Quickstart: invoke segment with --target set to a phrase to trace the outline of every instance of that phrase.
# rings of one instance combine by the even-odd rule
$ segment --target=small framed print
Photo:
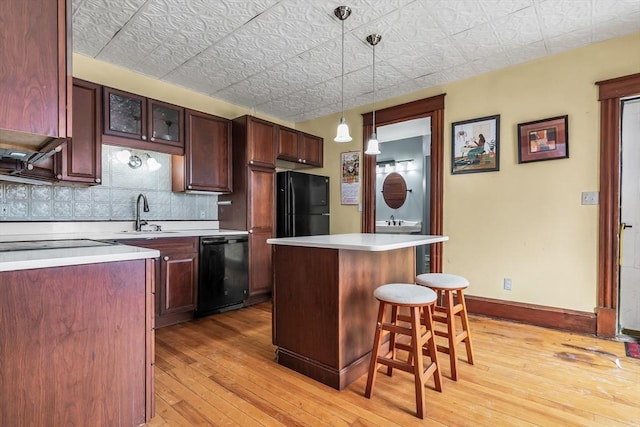
[[[518,159],[519,163],[523,163],[546,160],[560,159],[569,157],[568,135],[568,116],[566,115],[526,123],[518,124]]]
[[[497,171],[499,170],[499,133],[500,115],[496,115],[452,123],[452,174],[458,174]]]

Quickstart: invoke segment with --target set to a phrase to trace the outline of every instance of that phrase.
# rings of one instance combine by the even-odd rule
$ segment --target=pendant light
[[[366,148],[365,154],[370,155],[376,155],[380,154],[379,145],[377,138],[375,118],[375,89],[376,91],[375,82],[375,46],[379,43],[381,39],[381,35],[377,34],[370,34],[366,39],[368,43],[372,46],[373,50],[373,70],[372,74],[373,76],[372,82],[373,90],[373,110],[372,133],[367,145],[367,150]]]
[[[349,129],[344,117],[344,38],[344,21],[351,15],[351,9],[346,6],[339,6],[334,11],[335,16],[342,21],[342,70],[341,74],[342,84],[341,94],[342,98],[342,115],[337,129],[337,133],[334,141],[339,143],[350,142],[352,138],[349,133]]]

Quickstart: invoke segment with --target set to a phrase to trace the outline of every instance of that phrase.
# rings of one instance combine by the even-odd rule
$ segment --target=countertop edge
[[[375,252],[376,251],[384,251],[431,244],[450,240],[448,236],[422,235],[404,235],[408,237],[403,239],[402,235],[397,234],[389,235],[366,233],[359,234],[352,234],[302,237],[296,238],[275,238],[267,239],[267,243],[277,245],[334,249],[365,251]],[[379,241],[365,242],[359,242],[355,240],[362,238]],[[336,241],[339,239],[348,240],[353,237],[353,242],[345,241]],[[369,236],[393,236],[392,238],[380,237],[366,237]],[[319,238],[327,237],[323,240]]]
[[[20,255],[12,256],[0,254],[0,272],[44,268],[103,263],[156,258],[160,256],[160,251],[153,249],[149,249],[125,245],[117,245],[92,248],[75,248],[75,252],[68,249],[62,250],[51,250],[29,251],[31,258],[17,259]],[[20,252],[13,252],[14,255]]]

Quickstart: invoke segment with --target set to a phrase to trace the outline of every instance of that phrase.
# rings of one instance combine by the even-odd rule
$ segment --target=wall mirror
[[[403,177],[398,173],[392,171],[384,180],[382,188],[382,192],[385,203],[392,209],[398,209],[404,204],[407,196],[407,186]]]

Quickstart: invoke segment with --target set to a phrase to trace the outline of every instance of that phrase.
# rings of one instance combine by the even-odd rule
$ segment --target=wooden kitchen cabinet
[[[2,316],[2,338],[0,342],[1,375],[0,390],[0,426],[139,426],[150,420],[153,415],[154,354],[153,339],[153,305],[149,304],[153,277],[152,260],[129,260],[0,272],[0,312]]]
[[[244,304],[253,304],[269,298],[272,290],[271,247],[265,240],[275,236],[275,146],[277,125],[247,115],[233,120],[233,180],[234,190],[232,194],[218,196],[219,206],[218,218],[221,228],[241,230],[247,230],[249,234],[249,296]]]
[[[250,116],[246,115],[233,120],[234,156],[237,154],[236,147],[237,141],[243,141],[243,163],[249,165],[262,166],[275,168],[276,154],[276,141],[277,125],[273,123]]]
[[[229,193],[233,190],[232,179],[232,151],[231,120],[187,109],[185,113],[186,119],[186,140],[184,156],[172,156],[172,190],[176,192],[203,191]]]
[[[2,2],[2,16],[0,28],[0,51],[2,55],[0,71],[0,140],[7,142],[28,142],[37,146],[44,145],[52,138],[66,138],[71,136],[71,95],[72,87],[71,72],[71,0],[7,0]]]
[[[63,146],[62,151],[56,154],[54,160],[56,177],[59,181],[73,183],[92,185],[100,184],[102,173],[102,148],[101,137],[102,87],[97,84],[77,79],[73,79],[73,137]]]
[[[180,155],[184,154],[184,108],[179,106],[148,98],[135,94],[104,86],[103,93],[103,133],[102,142],[142,150],[149,150],[171,154]]]
[[[323,138],[306,133],[280,126],[278,130],[277,159],[280,161],[285,161],[284,166],[295,168],[300,165],[307,166],[322,167],[323,163]]]
[[[119,241],[124,244],[160,250],[160,260],[156,264],[156,276],[155,299],[156,310],[155,323],[156,328],[175,324],[193,319],[196,306],[196,299],[199,241],[197,237],[177,237],[173,238],[137,239]]]
[[[323,167],[323,138],[313,135],[301,132],[299,142],[299,153],[303,164],[319,167]]]

